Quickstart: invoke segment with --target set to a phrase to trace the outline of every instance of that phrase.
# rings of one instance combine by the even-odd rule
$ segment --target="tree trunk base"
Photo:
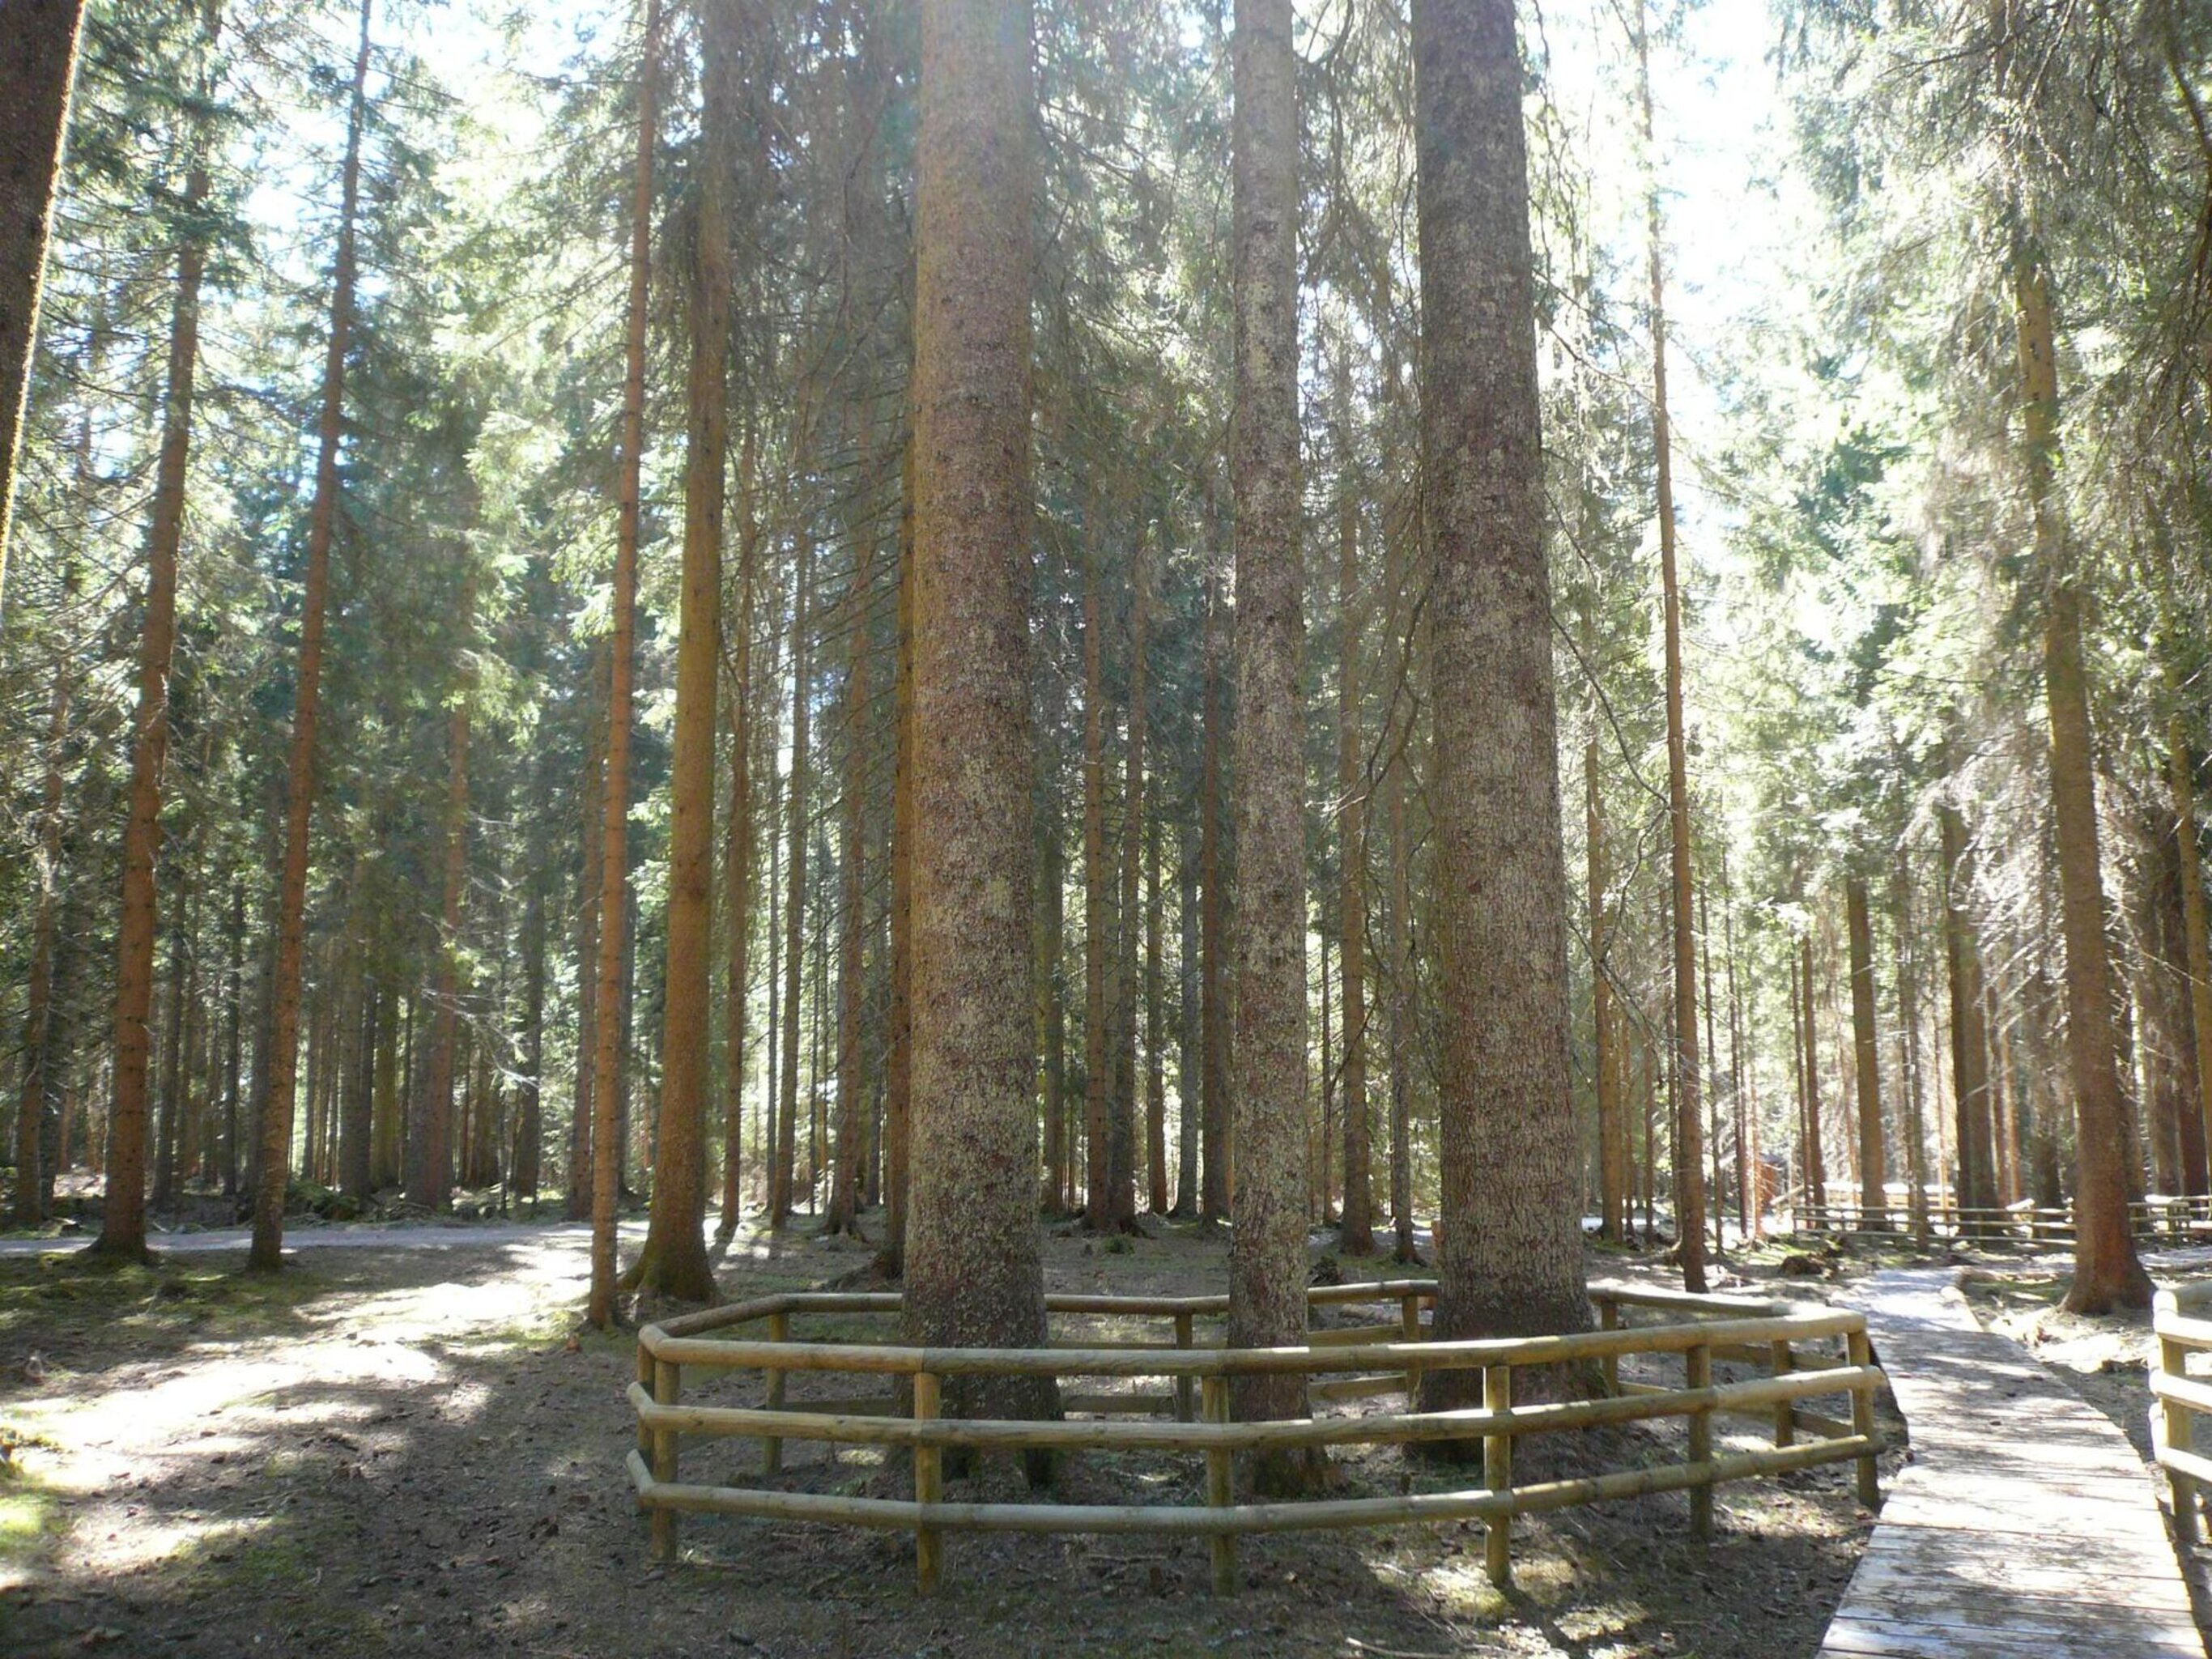
[[[155,1266],[159,1259],[143,1239],[130,1241],[113,1239],[103,1234],[79,1251],[80,1258],[89,1261],[126,1265]]]

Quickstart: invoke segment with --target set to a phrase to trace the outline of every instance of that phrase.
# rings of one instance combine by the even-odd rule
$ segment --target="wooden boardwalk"
[[[1880,1272],[1855,1295],[1909,1429],[1912,1457],[1890,1489],[1876,1528],[1816,1659],[2049,1659],[2068,1654],[2108,1659],[2207,1659],[2150,1476],[2123,1433],[2011,1340],[1980,1329],[1942,1268]]]

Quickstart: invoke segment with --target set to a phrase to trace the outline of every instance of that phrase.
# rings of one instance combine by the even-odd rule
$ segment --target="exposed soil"
[[[1242,1595],[1213,1600],[1202,1541],[951,1536],[942,1595],[916,1598],[907,1535],[687,1517],[679,1563],[655,1568],[621,1465],[635,1432],[622,1393],[635,1368],[630,1340],[574,1332],[586,1257],[579,1233],[507,1230],[321,1243],[273,1282],[238,1276],[242,1253],[177,1255],[156,1269],[96,1269],[64,1253],[0,1261],[0,1435],[14,1449],[0,1492],[0,1652],[212,1656],[310,1652],[565,1656],[1206,1654],[1696,1656],[1755,1659],[1813,1652],[1854,1565],[1869,1521],[1852,1501],[1848,1464],[1720,1488],[1711,1545],[1692,1543],[1680,1493],[1516,1522],[1514,1589],[1500,1595],[1483,1577],[1480,1527],[1441,1525],[1243,1540]],[[1048,1239],[1054,1288],[1204,1291],[1223,1282],[1221,1245],[1178,1227],[1114,1249],[1071,1235]],[[866,1267],[867,1247],[801,1231],[782,1243],[743,1231],[720,1273],[731,1297],[846,1278]],[[1071,1501],[1188,1499],[1198,1488],[1197,1459],[1093,1458],[1062,1468],[1060,1496]],[[904,1474],[859,1451],[793,1445],[786,1483],[800,1489],[899,1492]],[[1374,1452],[1341,1465],[1346,1494],[1445,1487],[1471,1476]],[[1603,1449],[1607,1463],[1681,1455],[1667,1431],[1633,1431]],[[1656,1261],[1607,1253],[1594,1274],[1661,1273]],[[989,1468],[946,1497],[1020,1487],[1011,1471]],[[726,1446],[686,1453],[684,1475],[712,1478]],[[1342,1265],[1349,1278],[1388,1272],[1381,1260]]]

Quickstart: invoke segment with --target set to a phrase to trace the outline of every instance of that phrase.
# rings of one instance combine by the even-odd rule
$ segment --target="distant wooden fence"
[[[1877,1503],[1873,1395],[1882,1381],[1857,1312],[1601,1285],[1590,1290],[1600,1329],[1571,1334],[1477,1342],[1425,1340],[1421,1309],[1434,1303],[1436,1281],[1411,1279],[1314,1288],[1311,1305],[1396,1305],[1395,1322],[1314,1333],[1304,1347],[1237,1350],[1196,1341],[1194,1322],[1225,1315],[1225,1297],[1048,1296],[1048,1313],[1171,1321],[1171,1338],[1010,1350],[919,1347],[796,1340],[791,1324],[799,1316],[897,1314],[896,1294],[805,1292],[766,1297],[645,1328],[629,1396],[637,1417],[637,1446],[627,1461],[658,1559],[672,1557],[680,1512],[709,1512],[914,1531],[920,1589],[936,1588],[945,1529],[1198,1535],[1209,1539],[1214,1591],[1233,1593],[1238,1534],[1480,1518],[1487,1523],[1486,1566],[1494,1582],[1507,1582],[1512,1516],[1676,1489],[1689,1492],[1692,1531],[1709,1531],[1716,1484],[1855,1459],[1860,1501]],[[951,1502],[942,1498],[941,1457],[946,1447],[1006,1450],[1196,1452],[1203,1456],[1205,1505]],[[1371,1498],[1239,1504],[1231,1492],[1232,1454],[1264,1448],[1399,1445],[1480,1438],[1484,1447],[1482,1486]],[[902,1500],[680,1481],[678,1465],[684,1437],[755,1438],[764,1479],[778,1473],[785,1440],[902,1446],[913,1453],[914,1498]],[[1686,1457],[1680,1463],[1517,1486],[1512,1477],[1512,1443],[1522,1436],[1668,1418],[1687,1419]],[[1166,1380],[1162,1395],[1061,1395],[1062,1411],[1097,1415],[1054,1421],[950,1419],[939,1416],[942,1379],[965,1376]],[[1284,1371],[1310,1376],[1317,1403],[1405,1391],[1406,1411],[1240,1423],[1230,1419],[1230,1377]],[[786,1403],[785,1382],[793,1371],[909,1378],[910,1417],[887,1398]],[[1602,1398],[1513,1406],[1513,1370],[1572,1363],[1600,1369],[1613,1390]],[[685,1368],[761,1372],[763,1407],[685,1405],[680,1399]],[[1481,1370],[1483,1407],[1422,1413],[1416,1396],[1425,1371]],[[1715,1415],[1747,1417],[1771,1429],[1772,1448],[1717,1455],[1711,1442]],[[1621,1379],[1624,1358],[1680,1355],[1681,1387]],[[1714,1382],[1715,1361],[1749,1363],[1766,1374],[1741,1382]],[[1804,1401],[1847,1395],[1848,1418],[1815,1413]],[[764,1339],[720,1334],[764,1323]],[[1631,1316],[1656,1314],[1665,1322],[1635,1324]]]
[[[1948,1237],[2039,1243],[2072,1243],[2075,1236],[2072,1206],[2054,1207],[2032,1206],[1966,1206],[1930,1200],[1926,1207],[1932,1232]],[[1910,1232],[1915,1222],[1908,1198],[1900,1197],[1875,1207],[1852,1201],[1818,1202],[1800,1194],[1795,1196],[1792,1206],[1799,1231],[1853,1236],[1899,1235]],[[2212,1197],[2154,1194],[2130,1204],[2130,1230],[2139,1243],[2182,1243],[2212,1240]]]
[[[2176,1534],[2185,1542],[2195,1542],[2199,1535],[2197,1498],[2201,1486],[2212,1482],[2212,1460],[2195,1450],[2192,1413],[2212,1414],[2212,1381],[2187,1373],[2186,1360],[2191,1352],[2212,1351],[2212,1280],[2160,1291],[2154,1298],[2153,1324],[2160,1351],[2159,1365],[2148,1374],[2152,1396],[2151,1433],[2158,1462],[2170,1478]]]

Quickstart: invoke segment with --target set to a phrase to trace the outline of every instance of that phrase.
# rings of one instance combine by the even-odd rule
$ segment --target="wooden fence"
[[[2197,1498],[2200,1486],[2212,1482],[2212,1460],[2194,1449],[2193,1413],[2212,1414],[2212,1382],[2188,1374],[2186,1362],[2191,1352],[2212,1351],[2212,1279],[2157,1291],[2154,1304],[2153,1325],[2160,1352],[2159,1365],[2148,1374],[2152,1395],[2151,1434],[2158,1462],[2170,1478],[2176,1533],[2185,1543],[2198,1540]]]
[[[1003,1351],[799,1340],[791,1327],[802,1316],[896,1315],[896,1294],[807,1292],[771,1296],[647,1327],[638,1338],[638,1380],[629,1387],[639,1443],[627,1462],[659,1559],[673,1556],[678,1514],[699,1511],[914,1531],[920,1589],[936,1588],[945,1529],[1206,1536],[1217,1594],[1234,1592],[1238,1534],[1481,1518],[1487,1525],[1486,1568],[1495,1583],[1508,1581],[1511,1516],[1658,1492],[1687,1491],[1693,1532],[1709,1531],[1716,1484],[1854,1459],[1861,1502],[1877,1504],[1874,1395],[1881,1382],[1859,1313],[1806,1305],[1693,1297],[1618,1284],[1591,1288],[1600,1328],[1574,1334],[1479,1341],[1430,1341],[1420,1313],[1436,1297],[1433,1279],[1315,1287],[1312,1305],[1395,1306],[1391,1322],[1313,1332],[1307,1346],[1254,1350],[1198,1342],[1195,1322],[1225,1316],[1225,1297],[1049,1296],[1048,1313],[1169,1321],[1171,1333],[1158,1339]],[[941,1455],[948,1446],[1003,1451],[1191,1451],[1204,1460],[1203,1506],[945,1501]],[[1231,1477],[1233,1454],[1267,1448],[1376,1447],[1480,1439],[1484,1484],[1466,1490],[1266,1503],[1236,1501]],[[914,1498],[896,1499],[681,1481],[678,1465],[684,1437],[757,1439],[763,1480],[776,1475],[787,1439],[909,1449]],[[1685,1461],[1576,1479],[1516,1484],[1512,1444],[1523,1436],[1669,1418],[1687,1420]],[[1166,1381],[1161,1395],[1061,1395],[1063,1420],[963,1420],[939,1415],[943,1379],[972,1376]],[[1230,1378],[1285,1371],[1311,1377],[1316,1403],[1405,1392],[1407,1410],[1260,1422],[1231,1420]],[[890,1398],[787,1403],[785,1383],[793,1372],[907,1379],[911,1414],[898,1414]],[[1514,1370],[1565,1364],[1601,1372],[1611,1388],[1599,1398],[1513,1405]],[[685,1368],[761,1373],[762,1407],[683,1404]],[[1421,1412],[1417,1393],[1426,1371],[1480,1370],[1482,1407]],[[1716,1415],[1748,1417],[1771,1432],[1772,1447],[1717,1454],[1711,1431]],[[1681,1387],[1621,1379],[1624,1358],[1680,1355]],[[1716,1383],[1715,1362],[1753,1364],[1765,1375]],[[1847,1395],[1848,1419],[1813,1413],[1803,1401]],[[764,1323],[764,1339],[725,1334]]]
[[[1945,1237],[2070,1245],[2075,1237],[2072,1206],[2052,1207],[2024,1204],[1994,1206],[1966,1206],[1929,1200],[1925,1207],[1932,1233]],[[1915,1221],[1908,1198],[1899,1194],[1882,1205],[1870,1207],[1855,1201],[1815,1201],[1799,1194],[1791,1206],[1799,1231],[1853,1236],[1904,1235],[1911,1233]],[[2148,1244],[2212,1241],[2212,1197],[2154,1194],[2130,1203],[2130,1228],[2137,1242]]]

